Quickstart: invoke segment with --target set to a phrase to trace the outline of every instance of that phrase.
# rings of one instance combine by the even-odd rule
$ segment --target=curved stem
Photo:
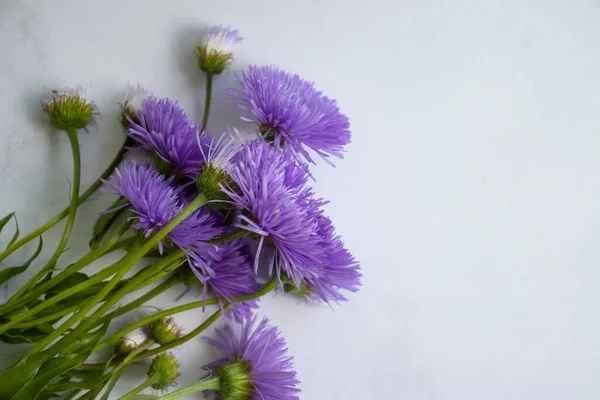
[[[87,313],[101,302],[105,302],[93,315],[102,315],[110,309],[117,301],[136,287],[136,284],[148,278],[148,275],[160,268],[173,263],[176,259],[181,257],[181,254],[174,253],[155,265],[142,271],[121,289],[107,299],[105,299],[134,264],[123,269],[118,261],[117,265],[119,270],[97,295],[80,306],[79,310],[66,321],[34,346],[30,353],[40,351],[69,329],[73,325],[80,320],[84,319]],[[69,337],[75,338],[95,325],[96,318],[92,317],[83,321],[71,332]],[[57,349],[61,349],[69,344],[69,340],[66,336],[62,341],[56,344]],[[157,275],[158,280],[163,275]]]
[[[72,151],[73,159],[73,183],[68,218],[60,241],[53,255],[44,267],[40,269],[36,275],[25,285],[21,287],[11,299],[12,302],[17,299],[30,290],[46,272],[50,271],[47,281],[49,280],[52,272],[59,258],[62,254],[68,242],[75,220],[79,199],[80,182],[81,172],[81,160],[77,130],[73,128],[68,128],[67,131]]]
[[[212,244],[220,244],[236,240],[237,239],[244,237],[248,235],[248,231],[243,229],[235,229],[216,238],[209,240],[208,242]]]
[[[106,295],[116,286],[125,275],[142,257],[152,249],[163,239],[182,221],[206,203],[207,199],[204,194],[200,194],[162,229],[155,234],[148,240],[140,246],[131,250],[118,264],[120,269],[98,294],[84,304],[80,310],[41,341],[28,352],[26,356],[34,353],[43,349],[61,335],[65,333],[74,324],[83,318],[92,309],[103,300]],[[71,338],[77,339],[77,336],[91,327],[94,323],[94,319],[83,320],[73,331],[56,345],[57,350],[68,345]],[[115,303],[111,301],[108,301],[94,313],[101,315]],[[162,261],[167,261],[170,256]]]
[[[0,335],[43,310],[65,299],[78,292],[88,288],[102,281],[117,272],[120,266],[119,261],[111,266],[104,269],[91,278],[49,298],[15,318],[8,322],[0,326]],[[85,302],[77,308],[85,308],[88,304]]]
[[[189,394],[202,391],[213,390],[220,390],[220,378],[218,376],[200,381],[197,383],[168,394],[164,396],[159,398],[159,400],[173,400],[183,396]]]
[[[55,277],[33,289],[30,293],[15,301],[4,304],[0,306],[0,315],[7,313],[29,303],[29,302],[37,299],[48,290],[63,281],[74,273],[80,270],[93,261],[110,251],[112,247],[129,227],[132,223],[128,221],[124,221],[121,225],[106,243],[96,250],[91,251],[77,262],[71,265]],[[83,285],[90,282],[89,280],[77,286],[81,290],[88,287]],[[105,269],[96,274],[97,275],[106,273]],[[104,276],[101,280],[111,275]]]
[[[95,352],[102,348],[116,343],[124,336],[128,333],[138,328],[146,325],[161,318],[201,307],[205,305],[219,304],[220,300],[227,304],[227,301],[216,298],[210,298],[205,301],[198,301],[186,304],[158,312],[143,319],[117,332],[96,345],[92,351]],[[277,280],[274,278],[263,286],[258,292],[245,296],[236,297],[231,299],[231,303],[247,301],[260,297],[270,292],[275,288]]]
[[[4,252],[0,253],[0,262],[1,262],[14,252],[27,243],[39,236],[53,227],[69,215],[70,210],[70,206],[59,213],[49,221],[6,248]],[[123,145],[118,153],[111,163],[97,180],[83,193],[79,196],[78,205],[82,204],[90,198],[98,189],[102,184],[102,180],[110,177],[116,167],[122,160],[127,150],[126,147],[130,145],[130,139],[128,139]]]
[[[181,282],[177,276],[172,276],[160,284],[153,289],[126,305],[108,314],[101,318],[96,322],[96,326],[101,325],[108,320],[118,317],[142,305],[146,302],[173,286]],[[82,305],[78,304],[41,318],[34,320],[21,323],[15,326],[14,329],[30,328],[46,322],[55,321],[77,310]]]
[[[126,400],[130,399],[137,394],[148,387],[156,383],[161,378],[156,374],[154,374],[151,376],[144,382],[123,396],[118,399],[121,400]]]
[[[213,74],[207,71],[206,76],[206,92],[205,97],[204,112],[202,122],[201,132],[205,132],[207,125],[209,116],[211,99],[212,92],[212,88]]]
[[[220,318],[222,314],[228,311],[232,308],[232,304],[230,304],[219,310],[214,313],[194,330],[178,339],[160,347],[151,350],[147,350],[141,353],[133,359],[133,363],[144,359],[161,353],[183,344],[188,341],[192,339],[201,333],[209,327],[218,319]]]

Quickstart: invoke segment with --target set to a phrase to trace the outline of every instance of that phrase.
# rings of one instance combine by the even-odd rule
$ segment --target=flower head
[[[336,234],[330,219],[324,216],[320,215],[316,217],[317,225],[317,233],[323,238],[321,242],[323,249],[324,261],[322,265],[323,269],[317,277],[310,277],[306,278],[306,293],[309,297],[326,302],[333,301],[337,302],[346,300],[345,296],[339,291],[343,289],[352,292],[358,291],[362,274],[359,272],[360,268],[359,264],[350,252],[346,249],[340,236]]]
[[[254,293],[258,290],[259,286],[256,280],[256,276],[252,268],[249,254],[247,253],[241,240],[236,241],[228,242],[218,246],[216,257],[208,263],[208,267],[213,273],[208,275],[201,269],[197,269],[192,266],[192,270],[198,280],[203,286],[204,298],[208,290],[221,301],[230,301],[235,297],[242,296]],[[248,302],[234,302],[233,307],[234,313],[240,313],[244,315],[252,308],[256,306],[256,301]]]
[[[342,157],[343,147],[350,142],[349,119],[341,113],[335,101],[325,96],[315,88],[313,83],[272,66],[251,66],[239,81],[240,89],[229,89],[229,94],[237,100],[240,107],[254,114],[252,121],[259,125],[259,130],[265,139],[292,149],[307,160],[313,162],[306,148],[311,149],[326,160],[331,156]]]
[[[200,146],[208,146],[213,140],[212,136],[200,135],[201,127],[193,123],[190,118],[180,107],[177,102],[167,99],[157,99],[149,96],[142,103],[142,109],[136,113],[137,121],[127,115],[127,119],[130,125],[128,134],[139,144],[141,148],[157,155],[157,161],[163,164],[161,169],[177,176],[184,176],[195,179],[204,160]]]
[[[116,350],[119,355],[126,356],[150,339],[149,333],[147,327],[141,327],[136,329],[124,336],[120,342],[117,346]]]
[[[298,400],[298,382],[293,366],[293,358],[287,355],[287,350],[285,341],[275,327],[269,325],[268,319],[263,319],[255,329],[256,318],[242,322],[239,333],[230,324],[217,331],[217,339],[208,339],[209,343],[215,347],[223,354],[222,358],[208,365],[219,379],[220,387],[217,391],[220,398],[226,400]]]
[[[234,156],[240,151],[241,147],[233,135],[224,135],[219,138],[214,140],[209,144],[204,146],[199,141],[198,145],[202,153],[204,161],[201,174],[198,177],[196,183],[199,190],[206,194],[207,198],[213,202],[218,206],[223,206],[222,201],[229,198],[221,192],[220,184],[232,185],[233,183],[227,172],[231,167]]]
[[[122,111],[121,122],[125,129],[130,126],[129,118],[139,124],[136,113],[143,111],[143,102],[147,99],[154,96],[152,92],[142,87],[141,87],[139,83],[135,86],[128,84],[126,93],[122,107]]]
[[[80,87],[72,89],[65,89],[61,91],[53,91],[53,95],[50,101],[44,105],[43,110],[48,114],[51,123],[55,128],[60,130],[75,129],[81,129],[86,127],[92,120],[93,115],[96,111],[94,104],[83,97],[83,89]]]
[[[196,49],[196,53],[198,61],[198,65],[201,70],[207,73],[218,74],[222,73],[228,66],[233,56],[232,47],[243,39],[237,30],[234,30],[227,27],[214,26],[206,32],[200,44]]]
[[[304,187],[308,177],[307,170],[298,164],[290,152],[278,149],[261,140],[256,140],[246,145],[238,155],[229,173],[236,186],[235,188],[222,185],[222,189],[241,210],[237,227],[249,231],[258,237],[259,243],[254,267],[257,269],[261,251],[266,240],[273,244],[276,250],[270,253],[268,265],[274,266],[278,275],[284,272],[299,286],[302,279],[311,276],[317,276],[320,271],[323,251],[319,244],[320,237],[315,233],[315,222],[308,213],[307,202],[301,199],[310,192]]]
[[[180,194],[182,188],[174,186],[174,179],[162,176],[154,166],[145,164],[137,165],[134,161],[123,165],[115,171],[115,176],[110,180],[105,182],[110,187],[106,190],[123,196],[129,201],[133,215],[131,219],[136,221],[134,227],[143,231],[144,235],[148,236],[164,227],[187,206],[187,200],[183,199]],[[181,222],[167,235],[168,243],[172,243],[183,250],[201,266],[215,253],[215,247],[205,242],[222,233],[222,229],[215,225],[215,219],[203,208],[197,210]],[[164,244],[162,240],[159,244],[159,253],[163,252]]]
[[[182,336],[182,332],[181,328],[177,325],[172,317],[168,316],[169,317],[164,317],[154,321],[149,324],[148,329],[153,340],[157,343],[161,345],[165,345],[170,343],[176,340]]]
[[[156,379],[154,383],[150,386],[156,390],[166,390],[170,387],[175,385],[180,375],[179,364],[172,353],[161,353],[153,359],[151,366],[148,371],[148,376]]]

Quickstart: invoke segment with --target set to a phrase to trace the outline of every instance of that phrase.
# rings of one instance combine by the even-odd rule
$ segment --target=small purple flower
[[[174,168],[177,174],[195,179],[204,160],[203,151],[199,146],[209,146],[213,139],[210,135],[199,135],[201,129],[200,125],[194,124],[189,117],[180,107],[177,102],[167,99],[158,99],[151,97],[142,101],[142,110],[136,113],[137,120],[128,117],[129,127],[129,135],[146,151],[153,152],[163,161]]]
[[[165,179],[154,166],[145,164],[137,165],[134,161],[123,165],[115,171],[115,176],[105,182],[109,187],[108,191],[125,197],[131,205],[134,216],[130,218],[136,221],[134,227],[143,231],[146,237],[159,230],[165,226],[182,211],[185,206],[185,202],[180,195],[181,188],[174,187],[174,178]],[[204,267],[211,256],[216,256],[216,247],[205,242],[217,236],[222,232],[222,228],[215,226],[215,220],[204,207],[193,213],[176,226],[167,236],[174,244],[183,250],[200,267]],[[162,240],[159,244],[159,252],[163,253],[163,245]]]
[[[237,240],[220,245],[216,247],[216,251],[212,258],[204,268],[196,269],[195,265],[191,265],[194,273],[203,286],[203,297],[206,299],[208,288],[220,300],[228,302],[234,297],[242,296],[254,293],[259,289],[259,285],[256,280],[256,276],[252,268],[249,255],[245,250],[242,240]],[[247,316],[257,305],[257,301],[248,301],[244,302],[232,302],[234,307],[231,311],[233,317]],[[206,273],[207,269],[211,271],[211,274]]]
[[[221,184],[221,188],[242,211],[239,215],[238,228],[245,229],[260,237],[255,262],[255,270],[266,238],[274,244],[276,251],[270,253],[268,264],[272,270],[274,265],[278,277],[284,271],[298,287],[304,278],[318,276],[321,269],[323,250],[319,244],[320,238],[315,231],[315,222],[308,214],[308,201],[299,201],[308,191],[303,187],[308,178],[307,170],[299,165],[291,153],[273,147],[261,140],[255,140],[245,146],[235,159],[234,167],[228,172],[237,189]]]
[[[300,400],[297,395],[300,391],[297,387],[299,382],[293,369],[293,358],[287,355],[286,343],[277,328],[269,325],[269,320],[265,318],[254,329],[256,318],[254,317],[242,323],[238,333],[230,324],[216,331],[217,339],[208,339],[209,343],[222,352],[224,357],[207,366],[219,377],[222,383],[220,388],[217,392],[220,398],[225,400],[231,398],[233,392],[242,398],[249,400]]]
[[[277,144],[283,142],[283,146],[292,149],[307,160],[313,162],[306,148],[312,149],[327,161],[329,156],[342,157],[343,147],[350,142],[349,119],[341,113],[335,101],[325,96],[315,88],[313,83],[272,66],[251,66],[239,81],[241,89],[230,89],[228,93],[237,100],[240,107],[254,114],[255,119],[244,119],[259,124],[260,131],[267,140],[272,140]]]

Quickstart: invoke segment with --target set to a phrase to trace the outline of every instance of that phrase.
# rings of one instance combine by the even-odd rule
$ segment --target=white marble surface
[[[204,83],[194,64],[193,47],[206,25],[225,24],[238,28],[247,39],[237,50],[233,71],[218,79],[215,86],[217,101],[238,72],[251,63],[275,63],[313,80],[351,116],[354,137],[346,158],[334,169],[320,163],[314,170],[317,193],[332,200],[327,210],[345,240],[363,264],[364,289],[341,307],[310,306],[280,295],[264,300],[261,311],[282,329],[295,360],[305,400],[420,399],[453,400],[565,399],[594,400],[600,398],[600,250],[600,4],[596,1],[418,1],[414,0],[206,1],[66,1],[1,0],[0,7],[0,214],[17,211],[23,233],[37,226],[65,206],[71,170],[70,153],[66,137],[51,130],[40,111],[40,98],[52,89],[81,83],[102,112],[96,127],[82,135],[83,187],[91,183],[110,161],[123,140],[116,117],[126,82],[140,82],[162,95],[176,97],[196,119],[200,118]],[[66,262],[84,253],[93,219],[109,200],[99,196],[82,207]],[[192,383],[213,354],[199,338],[176,352],[184,367],[180,385]],[[216,102],[210,128],[217,131],[238,123],[236,107]],[[114,395],[142,382],[145,367],[132,369]],[[179,319],[189,331],[203,318],[197,311]],[[179,291],[174,289],[152,305],[171,305]],[[0,365],[8,363],[16,350],[2,345]],[[58,240],[59,228],[46,237],[48,245]],[[9,260],[22,261],[28,255],[21,251]],[[7,289],[14,292],[20,281],[16,278]]]

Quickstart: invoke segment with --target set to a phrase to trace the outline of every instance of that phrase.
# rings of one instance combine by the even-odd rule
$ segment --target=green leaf
[[[104,324],[97,329],[91,332],[88,332],[79,336],[75,342],[69,345],[60,351],[60,355],[66,355],[89,351],[93,348],[96,344],[106,333],[110,323],[111,319],[108,319]],[[85,319],[80,322],[83,323],[87,320]]]
[[[3,228],[10,220],[15,214],[13,211],[12,213],[10,213],[1,219],[0,220],[0,232],[1,232]]]
[[[97,218],[93,230],[92,238],[90,239],[89,246],[91,249],[95,249],[99,246],[106,234],[114,223],[122,214],[126,209],[125,207],[118,209],[127,204],[128,200],[123,197],[119,197],[106,211]],[[116,210],[112,212],[108,212],[111,210]]]
[[[89,351],[75,356],[61,356],[52,358],[46,361],[39,369],[34,378],[30,380],[16,393],[9,400],[36,400],[39,394],[43,391],[46,386],[66,372],[74,368],[85,361],[89,355]]]
[[[53,356],[47,352],[33,353],[33,355],[20,361],[16,364],[6,369],[0,373],[0,399],[10,399],[23,387],[35,377],[41,367],[47,360],[47,358]]]
[[[16,215],[14,215],[16,228],[15,232],[9,243],[7,247],[10,247],[18,238],[20,233],[19,228],[18,221]]]
[[[45,395],[43,392],[45,388],[60,376],[82,364],[90,355],[94,346],[104,335],[108,328],[110,321],[107,322],[94,331],[81,335],[77,341],[62,349],[59,356],[50,359],[46,361],[39,367],[34,377],[26,382],[18,392],[6,398],[12,400],[37,400],[39,395]],[[0,389],[3,384],[3,378],[0,373]],[[0,399],[5,399],[0,392]]]
[[[40,253],[42,249],[43,243],[42,237],[40,235],[38,248],[31,258],[26,261],[23,265],[17,267],[13,267],[1,270],[0,271],[0,285],[6,281],[14,276],[24,272],[37,257]]]
[[[71,288],[75,286],[88,280],[90,278],[86,274],[79,272],[74,273],[52,288],[46,293],[46,299],[50,298]]]
[[[34,343],[36,343],[40,340],[46,337],[49,334],[43,330],[34,327],[21,330],[9,330],[0,335],[0,341],[9,344]]]

